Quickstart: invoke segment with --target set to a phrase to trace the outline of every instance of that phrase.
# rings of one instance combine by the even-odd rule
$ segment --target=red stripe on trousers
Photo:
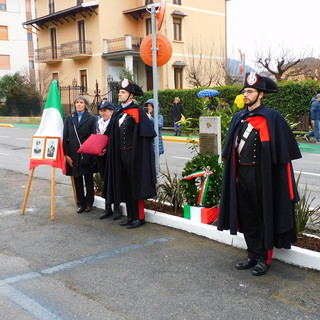
[[[294,198],[293,185],[293,180],[292,176],[291,167],[290,163],[287,163],[287,167],[288,181],[289,191],[290,199],[292,200]]]
[[[272,250],[267,250],[267,253],[268,257],[266,261],[266,264],[270,265],[272,258],[273,254],[273,250],[271,249]]]
[[[143,220],[145,219],[144,208],[144,200],[138,200],[138,204],[139,220]]]

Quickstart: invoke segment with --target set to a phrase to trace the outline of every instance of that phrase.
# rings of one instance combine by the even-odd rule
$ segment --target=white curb
[[[243,249],[247,249],[243,235],[239,232],[238,235],[230,235],[229,231],[218,231],[215,226],[199,223],[183,218],[151,210],[145,209],[145,220],[151,223],[154,223],[182,230],[192,233],[229,245]],[[284,249],[274,249],[273,256],[275,259],[291,264],[320,271],[320,253],[294,246],[290,250]],[[94,204],[96,207],[104,209],[105,208],[104,199],[96,196]],[[123,214],[126,215],[125,205],[121,205]]]

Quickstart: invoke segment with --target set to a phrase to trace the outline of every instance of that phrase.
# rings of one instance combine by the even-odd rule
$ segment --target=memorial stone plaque
[[[216,117],[212,116],[213,117],[199,117],[199,135],[200,153],[208,153],[215,154],[219,155],[219,159],[221,160],[221,121],[220,117]]]

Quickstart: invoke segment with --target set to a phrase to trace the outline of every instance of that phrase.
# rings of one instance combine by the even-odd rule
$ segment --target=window
[[[4,26],[0,25],[0,40],[8,40],[8,26]]]
[[[85,36],[85,24],[84,20],[80,20],[79,22],[78,20],[78,26],[79,44],[79,53],[86,53]]]
[[[181,5],[181,0],[173,0],[173,4],[180,5]]]
[[[80,84],[82,88],[82,93],[87,92],[87,71],[85,70],[80,70]]]
[[[0,69],[10,69],[10,56],[8,55],[0,55]]]
[[[55,1],[53,0],[49,0],[49,14],[51,14],[55,13]]]
[[[183,89],[183,68],[179,67],[175,67],[174,70],[174,83],[175,89]]]
[[[145,20],[146,24],[146,36],[152,33],[152,31],[151,18],[148,18]]]
[[[50,31],[51,43],[52,57],[53,59],[57,59],[58,58],[57,49],[57,45],[56,32],[56,28],[51,28]]]
[[[0,0],[0,10],[6,10],[6,0]]]
[[[33,71],[34,67],[34,59],[31,55],[29,58],[29,69],[32,69]]]
[[[59,80],[58,73],[59,72],[53,72],[52,75],[52,81],[55,80],[59,81],[57,80]]]
[[[27,39],[28,41],[32,41],[33,40],[33,36],[31,28],[27,28]]]
[[[181,28],[182,30],[182,19],[177,17],[173,17],[173,40],[180,41],[182,41]]]

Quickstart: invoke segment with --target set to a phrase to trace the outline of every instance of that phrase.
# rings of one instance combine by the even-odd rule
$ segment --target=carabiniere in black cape
[[[156,194],[156,182],[155,159],[152,144],[154,137],[156,137],[156,133],[151,122],[143,109],[132,102],[126,107],[115,112],[112,117],[105,134],[109,136],[109,141],[107,155],[107,162],[104,185],[103,195],[106,199],[108,204],[115,203],[125,202],[123,187],[123,183],[130,181],[134,181],[135,187],[135,194],[131,196],[135,199],[144,199],[153,198]],[[119,140],[120,136],[119,127],[119,120],[124,110],[137,109],[139,116],[139,122],[134,126],[133,147],[133,169],[130,177],[123,177],[120,167],[120,157]]]
[[[238,217],[236,187],[236,170],[237,166],[236,159],[236,149],[235,144],[239,131],[241,120],[248,116],[263,116],[267,121],[270,137],[270,141],[263,141],[261,151],[261,165],[263,185],[263,219],[265,248],[270,251],[273,247],[280,248],[285,248],[289,249],[296,240],[296,229],[294,208],[294,204],[300,200],[295,181],[291,161],[302,157],[294,136],[289,126],[283,117],[275,110],[266,107],[263,103],[261,106],[251,112],[246,108],[235,114],[231,122],[224,149],[222,156],[225,161],[225,168],[218,224],[218,230],[229,230],[232,235],[237,234],[238,228]],[[294,198],[290,199],[289,192],[289,178],[290,174],[293,178],[291,184]]]

